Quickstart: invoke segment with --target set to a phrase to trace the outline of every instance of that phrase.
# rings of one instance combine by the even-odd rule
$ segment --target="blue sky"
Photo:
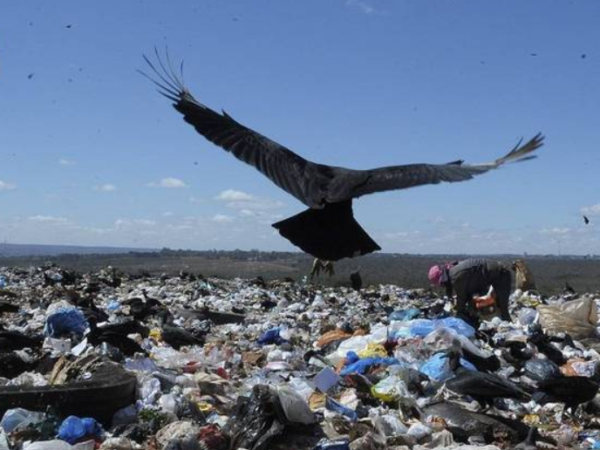
[[[465,183],[431,186],[364,197],[355,202],[355,216],[385,251],[421,253],[600,253],[600,183],[599,179],[600,105],[600,4],[596,0],[554,1],[541,0],[490,2],[458,0],[258,0],[106,1],[100,2],[25,0],[0,4],[0,239],[18,243],[105,245],[150,247],[289,250],[294,248],[269,225],[305,208],[261,175],[201,138],[136,70],[145,68],[141,55],[168,44],[172,57],[185,60],[185,82],[197,98],[314,161],[357,168],[416,162],[442,163],[460,158],[476,163],[494,159],[509,150],[520,137],[529,138],[541,130],[547,137],[537,161],[508,167]],[[584,227],[582,213],[589,215],[592,224]]]

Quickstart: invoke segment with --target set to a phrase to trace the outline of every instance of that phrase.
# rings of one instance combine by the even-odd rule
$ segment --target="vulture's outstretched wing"
[[[536,158],[530,153],[542,145],[543,138],[540,133],[521,147],[519,142],[507,155],[491,163],[476,165],[464,165],[459,161],[441,165],[419,164],[386,167],[370,170],[353,170],[313,163],[301,157],[285,147],[239,123],[226,113],[219,114],[197,101],[184,86],[181,75],[177,75],[170,64],[168,52],[165,65],[156,50],[158,66],[153,65],[149,59],[143,56],[155,75],[156,79],[141,72],[159,87],[159,92],[174,102],[174,106],[195,129],[208,140],[230,152],[237,158],[257,169],[277,185],[311,208],[323,208],[324,202],[336,203],[376,192],[408,188],[420,185],[463,181],[496,168],[505,163],[521,161]]]
[[[221,147],[231,153],[240,160],[254,167],[281,188],[295,197],[309,207],[320,207],[325,197],[329,181],[333,176],[331,167],[310,162],[283,146],[241,124],[224,112],[220,114],[197,101],[183,85],[182,77],[175,74],[170,65],[165,65],[157,53],[158,67],[144,56],[146,61],[159,80],[142,73],[159,87],[161,93],[174,102],[174,108],[183,115],[185,120],[195,128],[197,132],[216,145]]]
[[[354,198],[364,195],[377,192],[408,188],[428,184],[437,184],[441,182],[458,182],[468,180],[475,176],[497,168],[506,163],[527,161],[537,157],[530,154],[543,145],[543,136],[539,133],[525,144],[521,146],[521,141],[505,156],[490,163],[471,165],[465,165],[460,161],[442,165],[424,164],[416,164],[384,167],[362,172],[367,174],[366,180],[352,189]]]

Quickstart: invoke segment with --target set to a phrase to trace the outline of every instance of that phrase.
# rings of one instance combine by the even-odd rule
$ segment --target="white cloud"
[[[59,224],[63,224],[68,222],[68,219],[62,217],[58,217],[41,215],[37,215],[29,217],[28,216],[28,220],[34,222],[44,223]]]
[[[98,185],[94,187],[94,190],[101,192],[113,192],[117,190],[117,187],[113,184],[104,184],[102,185]]]
[[[120,228],[142,226],[155,226],[156,222],[152,220],[144,219],[117,219],[114,224],[115,228]]]
[[[244,192],[231,189],[223,191],[214,199],[226,201],[250,201],[254,200],[254,196],[250,194]]]
[[[366,14],[371,14],[375,12],[376,12],[375,8],[364,1],[360,0],[346,0],[346,6],[358,8],[359,9]]]
[[[582,214],[592,216],[596,216],[600,215],[600,203],[597,204],[583,207],[581,209]]]
[[[63,166],[72,166],[76,165],[76,161],[72,160],[64,159],[66,158],[63,158],[59,159],[59,164]]]
[[[13,183],[5,182],[1,180],[0,181],[0,191],[5,190],[12,190],[16,189],[16,185]]]
[[[167,177],[162,179],[158,182],[153,182],[146,185],[150,187],[171,188],[184,188],[188,186],[182,180],[172,177]]]
[[[539,232],[542,234],[551,235],[565,235],[569,234],[571,230],[570,228],[562,227],[554,227],[552,228],[547,229],[543,229]]]
[[[217,214],[212,217],[212,221],[214,222],[221,223],[228,223],[233,222],[234,218],[230,216],[219,214]]]
[[[189,198],[189,202],[192,203],[197,204],[201,204],[206,203],[206,200],[194,196],[190,196]]]
[[[245,211],[242,215],[249,216],[248,211],[253,210],[265,210],[281,208],[285,206],[282,202],[255,196],[251,194],[231,189],[223,191],[214,199],[227,202],[227,207],[238,210]]]

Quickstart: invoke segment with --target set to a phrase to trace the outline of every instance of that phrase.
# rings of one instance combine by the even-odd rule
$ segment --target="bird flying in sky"
[[[583,217],[584,221],[584,222],[587,226],[590,222],[590,221],[588,217],[584,215]]]
[[[367,194],[408,188],[422,185],[465,181],[508,163],[529,160],[537,157],[531,153],[543,145],[543,136],[538,134],[521,146],[521,141],[506,155],[489,163],[469,165],[460,160],[445,164],[412,164],[383,167],[367,170],[358,170],[320,164],[305,159],[284,146],[277,143],[238,122],[225,112],[218,113],[195,99],[183,84],[182,63],[178,74],[171,64],[168,52],[164,61],[156,51],[156,65],[144,56],[154,75],[143,74],[159,87],[159,92],[174,102],[173,106],[197,132],[216,145],[231,153],[238,159],[254,167],[278,186],[305,204],[309,208],[292,217],[273,224],[282,236],[307,253],[326,261],[336,261],[343,258],[363,255],[382,249],[354,219],[352,207],[353,200]]]

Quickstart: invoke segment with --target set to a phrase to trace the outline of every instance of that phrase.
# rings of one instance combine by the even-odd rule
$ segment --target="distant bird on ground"
[[[350,279],[352,287],[355,291],[359,291],[361,290],[363,285],[363,281],[359,270],[356,270],[350,274]]]
[[[465,181],[508,163],[533,159],[532,152],[543,145],[543,136],[538,134],[522,146],[520,142],[507,154],[492,162],[475,165],[463,164],[462,160],[444,164],[414,164],[384,167],[368,170],[357,170],[315,163],[307,160],[281,145],[243,125],[224,112],[220,114],[197,101],[182,83],[183,76],[176,74],[170,63],[168,52],[164,63],[156,50],[158,65],[154,65],[148,58],[144,57],[154,74],[154,78],[141,72],[159,87],[159,92],[174,102],[174,106],[195,129],[208,140],[229,152],[242,161],[254,167],[281,188],[309,207],[306,211],[272,225],[280,234],[307,253],[326,261],[336,261],[343,258],[364,255],[381,249],[379,245],[369,236],[353,217],[352,203],[354,199],[369,194],[443,182],[456,182]]]
[[[576,292],[572,286],[567,282],[565,282],[565,284],[564,293],[571,294],[576,294]]]
[[[584,215],[583,217],[584,221],[584,222],[587,226],[590,222],[590,221],[588,217]]]

